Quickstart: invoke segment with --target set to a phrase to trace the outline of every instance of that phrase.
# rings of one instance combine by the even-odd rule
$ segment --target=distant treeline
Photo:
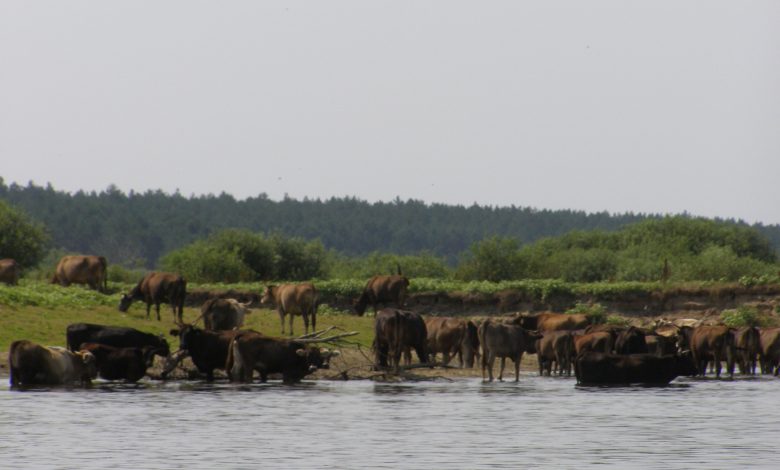
[[[330,269],[345,271],[354,258],[371,255],[378,262],[378,253],[392,253],[396,255],[415,255],[423,253],[451,268],[468,259],[475,243],[494,237],[509,239],[520,248],[544,238],[562,235],[575,230],[612,232],[641,221],[663,219],[658,215],[593,213],[565,210],[555,211],[521,207],[460,206],[425,203],[413,200],[371,203],[350,197],[342,198],[273,201],[263,194],[240,201],[227,194],[185,197],[181,195],[155,191],[125,193],[110,185],[105,191],[68,193],[48,186],[6,184],[0,177],[0,199],[22,209],[34,220],[42,223],[48,231],[51,246],[70,252],[97,253],[108,257],[110,263],[130,266],[157,267],[164,256],[200,240],[213,236],[228,228],[242,229],[261,234],[279,248],[279,240],[297,238],[308,243],[317,239],[323,250],[340,256],[344,262]],[[780,249],[780,226],[756,224],[750,232],[762,234],[770,248]],[[743,221],[720,221],[726,225],[749,228]],[[308,254],[318,258],[320,248],[310,248]],[[603,250],[614,250],[607,243]]]

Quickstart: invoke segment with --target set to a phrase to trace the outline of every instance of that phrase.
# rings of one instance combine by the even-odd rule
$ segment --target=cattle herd
[[[457,356],[460,368],[473,368],[479,360],[484,381],[493,381],[495,360],[501,361],[497,379],[502,380],[507,359],[513,360],[515,381],[519,380],[519,366],[524,353],[537,355],[539,375],[575,375],[579,384],[634,384],[665,385],[678,376],[705,376],[709,369],[720,378],[724,361],[730,377],[738,366],[740,374],[755,374],[758,363],[764,375],[780,373],[780,328],[734,328],[693,324],[684,321],[658,322],[650,329],[591,323],[586,315],[545,313],[476,320],[446,317],[426,317],[403,308],[409,282],[399,270],[397,275],[372,277],[354,304],[355,313],[363,315],[370,304],[375,312],[373,349],[375,370],[396,371],[411,366],[413,352],[422,366],[448,365]],[[200,318],[190,325],[181,321],[187,281],[175,273],[149,273],[120,301],[119,310],[126,311],[134,300],[144,300],[149,318],[152,304],[160,321],[159,304],[170,303],[176,328],[169,333],[179,338],[180,348],[172,354],[165,338],[125,327],[78,323],[69,325],[65,331],[67,348],[41,346],[26,340],[14,341],[9,350],[10,382],[12,386],[87,383],[96,378],[134,382],[145,376],[156,355],[163,358],[162,378],[166,378],[184,357],[189,356],[201,375],[212,382],[215,370],[223,370],[230,381],[251,382],[256,372],[263,383],[272,375],[279,375],[285,383],[296,383],[315,370],[329,367],[330,359],[339,353],[316,345],[320,340],[308,334],[309,318],[316,331],[317,291],[311,283],[267,286],[260,302],[277,306],[283,336],[285,332],[285,315],[289,315],[289,335],[293,333],[293,316],[302,316],[306,335],[296,339],[274,337],[242,328],[250,304],[231,299],[209,299],[202,305]],[[101,291],[105,289],[105,258],[68,256],[60,261],[53,281],[65,285],[79,281]],[[0,275],[12,270],[18,279],[18,267],[0,260]],[[203,318],[204,328],[194,325]]]

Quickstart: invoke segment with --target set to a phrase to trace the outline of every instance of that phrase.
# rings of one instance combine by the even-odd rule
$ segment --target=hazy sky
[[[179,189],[183,195],[228,192],[242,198],[265,192],[274,199],[355,195],[369,201],[412,198],[432,202],[531,206],[539,208],[668,213],[686,211],[698,215],[742,218],[751,222],[780,223],[780,1],[582,1],[250,1],[1,1],[0,6],[0,174],[7,182],[52,184],[60,190],[103,189],[112,183],[124,190]]]

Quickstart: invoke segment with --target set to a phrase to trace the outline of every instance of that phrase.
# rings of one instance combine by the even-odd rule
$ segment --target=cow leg
[[[506,357],[501,357],[500,360],[500,370],[498,378],[499,381],[503,381],[503,373],[504,373]]]
[[[309,322],[308,314],[304,313],[302,315],[305,328],[305,334],[308,334]]]
[[[160,310],[160,304],[158,303],[155,304],[156,309],[157,319],[159,321],[161,321]]]
[[[493,375],[493,369],[495,361],[495,352],[491,351],[488,353],[484,355],[487,357],[487,364],[489,376],[489,381],[491,382],[494,380]]]
[[[281,334],[283,335],[285,334],[284,321],[284,316],[285,316],[284,312],[280,309],[278,312],[280,318],[281,328]]]
[[[519,356],[515,358],[514,364],[515,372],[515,382],[519,382],[519,371],[522,354],[519,355]]]
[[[716,378],[720,378],[721,368],[721,360],[720,356],[716,352],[714,359],[714,366],[716,374]]]

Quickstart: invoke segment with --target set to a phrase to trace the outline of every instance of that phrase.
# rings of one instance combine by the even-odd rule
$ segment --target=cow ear
[[[303,357],[307,356],[307,351],[304,349],[299,349],[294,352],[299,356]]]

